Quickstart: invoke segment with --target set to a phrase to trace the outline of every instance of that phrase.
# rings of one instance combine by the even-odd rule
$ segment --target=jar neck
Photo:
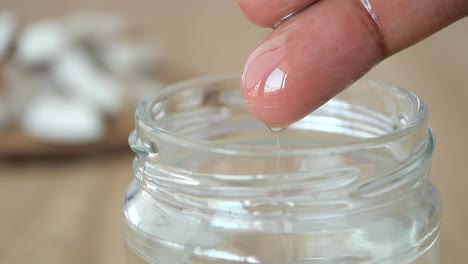
[[[272,156],[265,158],[243,156],[239,158],[226,154],[198,152],[186,147],[176,150],[183,152],[186,159],[176,164],[171,157],[175,148],[171,143],[160,149],[156,144],[142,144],[142,139],[138,137],[136,132],[131,134],[130,143],[137,155],[134,161],[135,174],[141,185],[148,193],[169,206],[183,208],[189,207],[208,214],[219,213],[276,217],[279,211],[270,211],[260,206],[266,204],[276,204],[296,218],[300,216],[310,218],[315,216],[322,219],[328,213],[332,216],[338,214],[359,214],[363,212],[393,205],[398,206],[400,201],[413,200],[422,195],[427,183],[430,169],[430,159],[434,144],[431,131],[425,127],[418,132],[399,139],[391,144],[358,150],[359,157],[353,159],[354,152],[332,153],[328,155],[313,155],[304,157]],[[252,173],[247,169],[236,169],[245,160],[258,159],[267,164],[264,173]],[[358,158],[380,154],[377,153],[392,152],[399,157],[404,157],[401,163],[387,164],[386,159],[368,160]],[[409,141],[414,141],[414,137],[423,137],[416,149],[412,146],[412,152],[405,152],[404,148]],[[199,167],[203,160],[220,162],[219,167],[211,165],[207,172]],[[226,162],[234,164],[234,167],[224,167]],[[276,161],[279,165],[278,171],[273,170]]]

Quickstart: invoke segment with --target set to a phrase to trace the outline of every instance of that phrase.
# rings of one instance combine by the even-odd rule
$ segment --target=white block
[[[103,137],[105,130],[105,125],[98,111],[92,107],[78,100],[70,100],[55,96],[48,95],[39,97],[29,105],[20,120],[20,126],[27,135],[42,141],[51,143],[70,144],[80,144],[97,142]]]
[[[140,40],[120,40],[110,41],[101,46],[98,53],[98,57],[102,62],[111,72],[120,76],[129,77],[137,77],[149,72],[151,70],[156,68],[162,62],[162,49],[160,43],[155,40],[144,39]]]
[[[26,27],[18,40],[18,45],[16,53],[16,58],[20,64],[25,67],[29,67],[41,64],[47,64],[53,62],[62,53],[69,48],[70,42],[70,36],[63,25],[59,21],[51,20],[42,20]]]
[[[57,82],[59,88],[64,92],[72,96],[80,98],[104,112],[104,113],[112,115],[116,114],[120,111],[122,103],[122,89],[119,82],[115,79],[103,73],[97,69],[88,55],[78,50],[74,50],[68,52],[61,57],[54,66],[52,70],[53,79]]]

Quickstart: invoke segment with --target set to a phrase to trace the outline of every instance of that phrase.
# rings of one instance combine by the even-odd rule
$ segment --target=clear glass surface
[[[428,114],[425,105],[414,94],[387,84],[376,82],[359,82],[311,114],[280,133],[272,132],[250,114],[241,97],[238,75],[222,75],[202,78],[173,85],[143,102],[137,110],[137,128],[129,137],[130,146],[136,153],[134,168],[136,178],[129,188],[124,208],[125,231],[128,250],[127,263],[215,264],[222,263],[320,264],[324,263],[433,264],[439,263],[438,237],[441,214],[440,198],[429,180],[430,162],[434,141],[427,123]]]

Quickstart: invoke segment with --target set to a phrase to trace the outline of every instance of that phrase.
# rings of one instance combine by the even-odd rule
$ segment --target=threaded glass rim
[[[404,97],[411,109],[411,113],[407,113],[408,119],[405,125],[393,131],[373,137],[358,138],[352,142],[346,142],[339,145],[326,145],[301,147],[299,146],[287,148],[289,149],[280,153],[272,153],[270,148],[262,146],[251,146],[236,144],[229,144],[206,140],[188,136],[159,126],[159,122],[153,118],[151,111],[154,104],[170,98],[170,97],[193,87],[201,85],[209,85],[214,83],[239,79],[240,74],[236,73],[228,73],[224,74],[205,76],[176,83],[158,91],[140,103],[136,111],[137,126],[148,132],[160,135],[164,135],[165,140],[184,146],[191,149],[228,155],[239,155],[248,156],[252,155],[277,156],[299,156],[322,155],[347,152],[383,145],[410,135],[422,129],[427,130],[427,125],[429,113],[425,104],[420,98],[413,93],[402,88],[384,82],[376,81],[358,81],[362,83],[371,83],[375,86],[397,96]]]

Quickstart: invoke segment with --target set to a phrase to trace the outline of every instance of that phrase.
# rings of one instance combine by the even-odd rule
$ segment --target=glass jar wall
[[[427,124],[428,113],[424,104],[412,93],[384,83],[363,81],[357,83],[320,108],[280,133],[272,132],[250,114],[242,99],[238,75],[220,75],[201,78],[173,85],[146,100],[139,106],[136,116],[136,129],[130,136],[129,142],[136,155],[133,166],[136,178],[129,188],[124,208],[125,231],[128,250],[128,263],[215,264],[221,263],[316,264],[322,263],[439,264],[438,240],[441,209],[439,196],[429,180],[430,160],[434,145],[432,134]]]

